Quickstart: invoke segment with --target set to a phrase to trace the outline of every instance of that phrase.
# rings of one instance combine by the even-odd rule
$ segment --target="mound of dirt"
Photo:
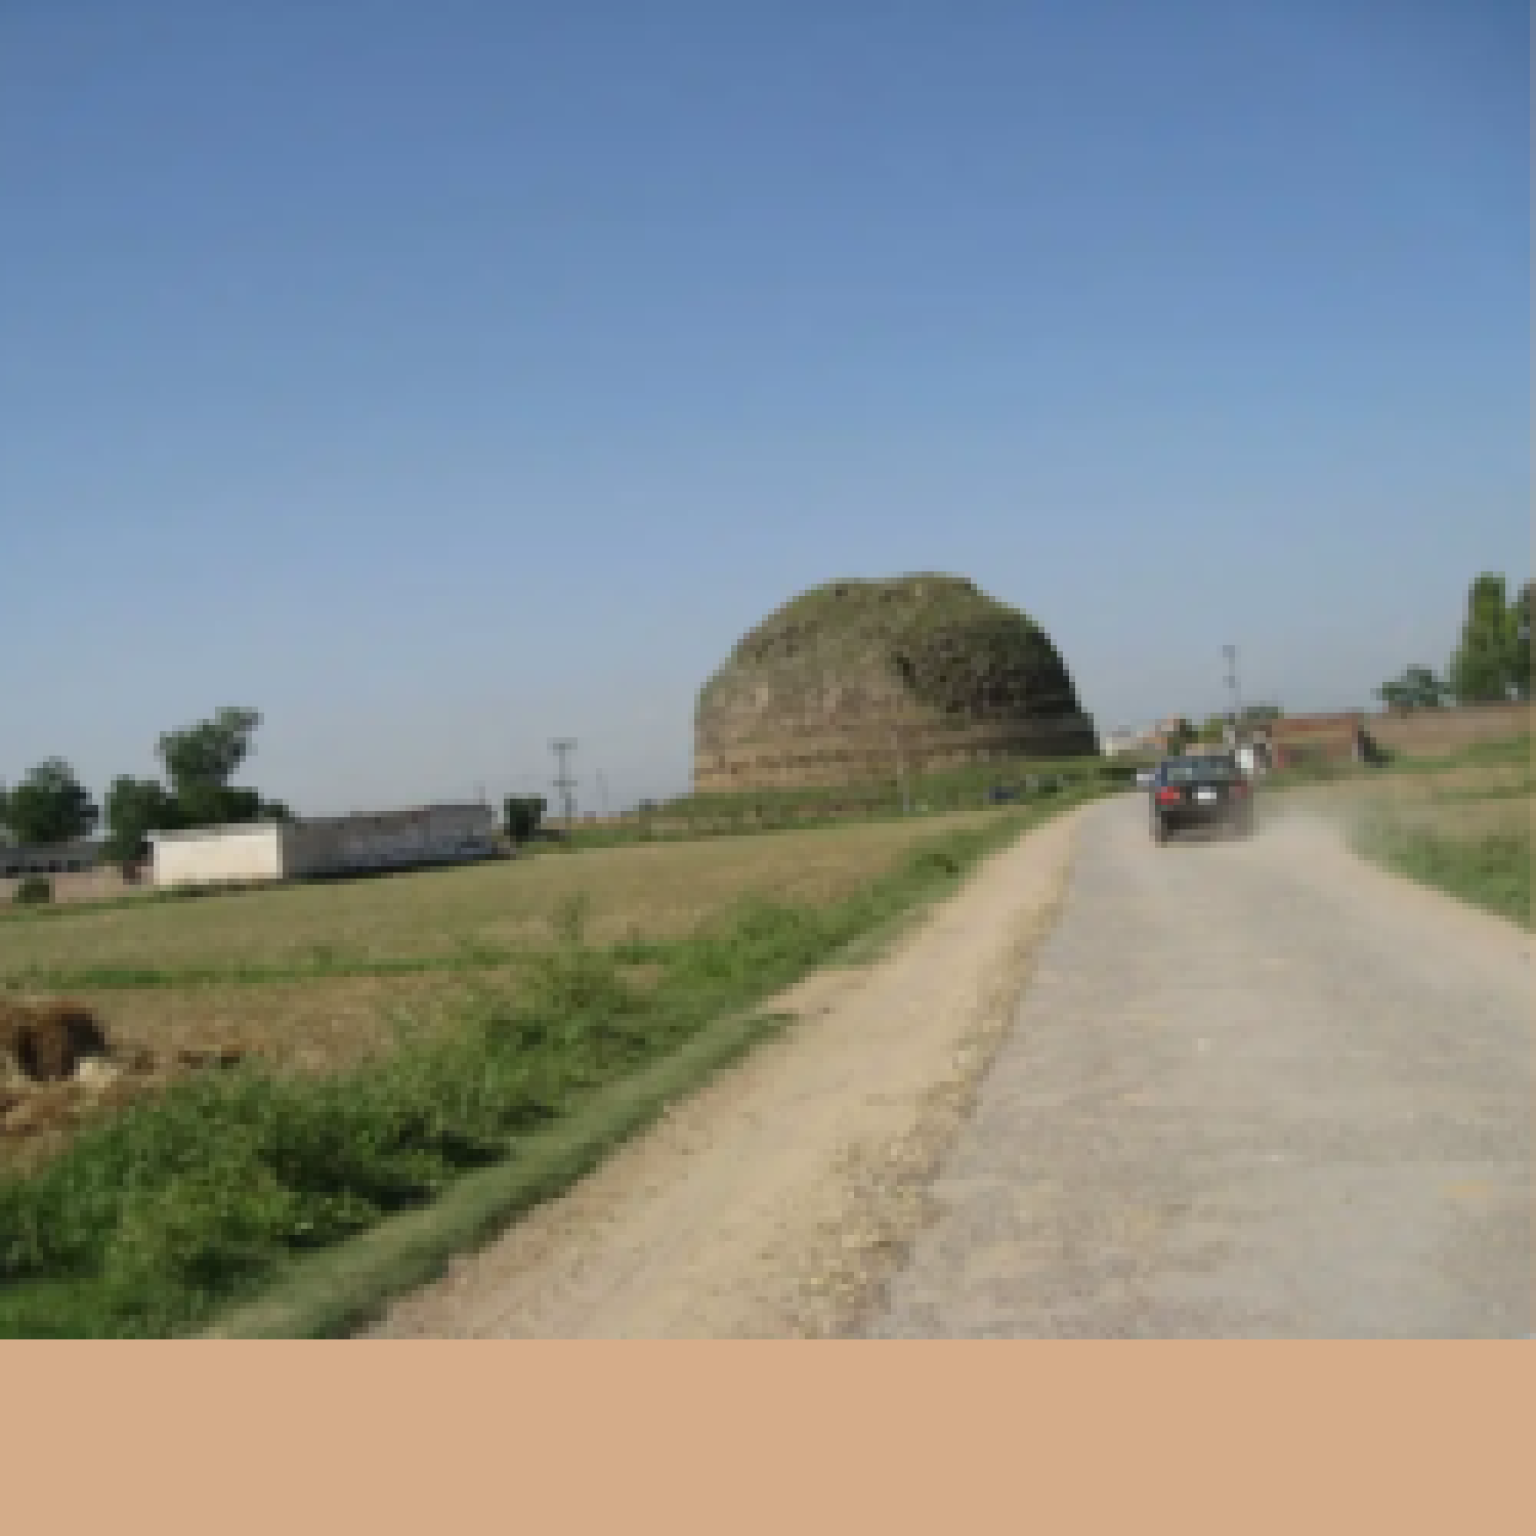
[[[85,1115],[123,1108],[160,1090],[188,1072],[233,1067],[248,1053],[228,1046],[184,1047],[158,1053],[113,1042],[100,1018],[87,1006],[68,1000],[24,1000],[0,996],[0,1152],[8,1162],[36,1160],[65,1145]]]
[[[701,691],[696,712],[694,785],[696,792],[859,783],[893,778],[900,760],[906,772],[925,773],[993,757],[1090,755],[1099,749],[1094,723],[1083,713],[1066,666],[1047,634],[1033,619],[981,592],[969,579],[925,573],[886,580],[840,580],[812,589],[784,605],[745,636]]]
[[[60,1082],[72,1078],[80,1064],[88,1059],[112,1058],[113,1051],[104,1027],[89,1007],[70,1001],[21,1002],[11,999],[0,999],[0,1054],[21,1078],[34,1083]]]

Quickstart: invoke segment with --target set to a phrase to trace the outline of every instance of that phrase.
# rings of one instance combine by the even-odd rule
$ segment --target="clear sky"
[[[1530,574],[1528,7],[1509,0],[431,0],[4,0],[0,7],[0,517],[4,566],[0,780],[60,753],[99,795],[115,773],[154,774],[156,735],[237,703],[265,714],[244,780],[313,814],[522,790],[549,792],[551,736],[575,736],[583,805],[686,788],[695,691],[744,630],[802,588],[836,577],[951,571],[1031,613],[1053,634],[1101,730],[1224,706],[1222,645],[1237,644],[1243,694],[1302,710],[1361,705],[1408,661],[1445,662],[1475,573]]]

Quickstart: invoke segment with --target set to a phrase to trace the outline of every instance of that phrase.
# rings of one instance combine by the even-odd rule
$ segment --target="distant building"
[[[1349,711],[1334,714],[1283,716],[1268,723],[1267,730],[1269,752],[1275,768],[1299,765],[1307,761],[1326,761],[1363,760],[1369,754],[1370,744],[1363,711]]]
[[[157,886],[182,886],[351,874],[465,860],[489,853],[495,825],[492,809],[482,804],[457,804],[391,812],[289,822],[263,822],[151,833],[153,882]]]
[[[0,844],[0,878],[16,878],[37,874],[45,875],[84,872],[94,869],[102,862],[103,844],[100,840],[75,840],[57,844]]]

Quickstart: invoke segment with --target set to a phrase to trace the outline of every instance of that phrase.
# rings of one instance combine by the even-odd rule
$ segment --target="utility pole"
[[[574,825],[575,813],[574,789],[576,781],[569,771],[568,756],[575,750],[577,743],[574,739],[558,739],[551,742],[551,746],[556,755],[559,770],[553,782],[556,788],[561,791],[565,823],[568,831]]]
[[[1241,712],[1237,667],[1237,646],[1229,644],[1222,647],[1227,666],[1226,681],[1232,695],[1231,722],[1234,739],[1238,730]]]

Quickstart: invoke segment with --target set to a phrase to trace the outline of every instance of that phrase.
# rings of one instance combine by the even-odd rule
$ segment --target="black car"
[[[1254,821],[1252,785],[1232,753],[1165,758],[1154,771],[1149,789],[1151,837],[1162,845],[1172,832],[1195,826],[1216,826],[1242,836],[1252,832]]]

